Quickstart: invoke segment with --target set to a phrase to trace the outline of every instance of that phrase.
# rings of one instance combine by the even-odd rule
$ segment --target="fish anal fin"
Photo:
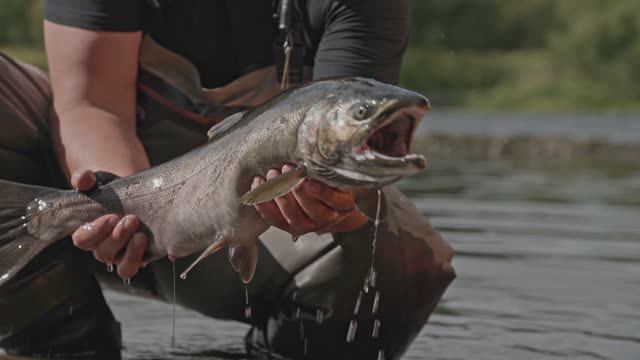
[[[304,180],[306,172],[305,167],[299,167],[294,170],[281,174],[265,182],[252,190],[249,191],[240,198],[240,203],[247,205],[253,205],[269,201],[285,194],[292,190]]]
[[[209,129],[207,133],[209,140],[210,141],[222,135],[234,127],[243,117],[245,111],[242,111],[229,116],[220,122]]]
[[[257,244],[253,242],[250,244],[237,244],[229,247],[229,259],[235,271],[238,272],[241,279],[245,284],[249,283],[252,279],[255,273],[257,264],[258,254]]]
[[[213,243],[202,252],[195,261],[193,261],[189,267],[182,272],[180,276],[183,280],[186,278],[188,273],[199,263],[207,257],[211,255],[226,246],[231,244],[233,234],[229,233],[224,233],[224,234],[216,238],[215,242]]]

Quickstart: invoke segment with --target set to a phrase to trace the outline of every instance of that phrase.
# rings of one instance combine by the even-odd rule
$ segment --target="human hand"
[[[369,219],[359,212],[355,205],[355,197],[353,193],[341,191],[314,180],[306,179],[290,193],[270,201],[254,205],[262,217],[272,225],[290,233],[295,237],[311,232],[321,233],[332,232],[343,232],[355,230],[362,227]],[[270,169],[266,175],[266,180],[260,176],[253,178],[252,189],[283,172],[288,172],[295,169],[294,165],[286,164],[280,169]]]
[[[122,218],[114,214],[109,214],[100,217],[78,228],[71,236],[75,246],[83,250],[92,251],[95,258],[99,261],[106,264],[117,264],[117,274],[124,280],[129,279],[137,273],[142,264],[144,253],[148,243],[147,235],[138,231],[140,222],[136,215],[127,215]],[[97,184],[96,174],[88,170],[78,170],[71,177],[71,185],[82,192],[90,190]]]

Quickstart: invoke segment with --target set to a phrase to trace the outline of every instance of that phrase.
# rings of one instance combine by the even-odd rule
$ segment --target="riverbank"
[[[616,166],[625,165],[635,169],[640,168],[640,116],[623,116],[587,114],[581,115],[547,115],[520,113],[511,114],[452,110],[430,112],[421,124],[417,132],[414,143],[414,151],[422,153],[433,159],[508,160],[533,163],[538,162],[577,162],[584,166],[594,162],[601,166],[605,166],[609,163]]]

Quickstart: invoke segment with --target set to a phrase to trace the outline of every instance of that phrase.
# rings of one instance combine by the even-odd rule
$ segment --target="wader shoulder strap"
[[[236,112],[244,110],[244,107],[227,106],[208,102],[203,98],[199,72],[193,64],[183,57],[164,48],[146,34],[141,43],[138,82],[138,100],[139,110],[145,112],[147,106],[158,106],[175,113],[196,124],[207,128]]]

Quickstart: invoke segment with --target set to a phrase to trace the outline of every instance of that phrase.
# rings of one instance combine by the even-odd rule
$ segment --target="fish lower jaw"
[[[361,165],[356,167],[366,168],[368,167],[372,169],[371,173],[375,173],[379,171],[385,171],[385,169],[393,169],[414,168],[419,171],[426,167],[426,159],[421,154],[406,154],[402,156],[391,156],[383,154],[371,149],[365,149],[356,152],[351,156],[351,160],[355,164]]]

